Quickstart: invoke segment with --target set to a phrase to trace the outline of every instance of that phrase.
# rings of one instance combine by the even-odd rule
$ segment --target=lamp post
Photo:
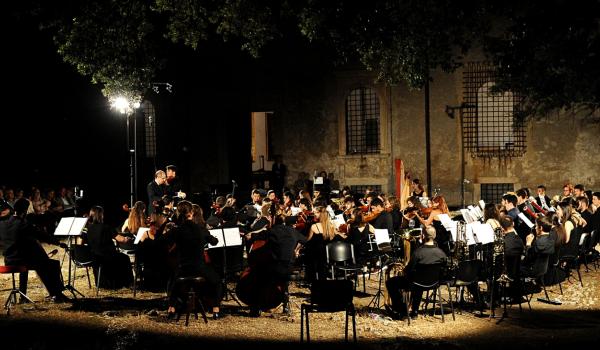
[[[127,131],[126,138],[128,152],[130,160],[129,164],[130,182],[130,208],[132,208],[135,202],[136,193],[135,193],[137,173],[137,133],[136,110],[140,107],[140,103],[131,101],[124,97],[116,97],[111,104],[111,106],[120,113],[126,117],[126,127]],[[130,119],[133,118],[133,145],[131,142],[131,138]]]

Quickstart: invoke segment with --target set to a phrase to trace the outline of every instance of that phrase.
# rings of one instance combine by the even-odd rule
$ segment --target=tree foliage
[[[166,40],[202,51],[205,42],[216,40],[232,42],[255,58],[262,55],[270,44],[300,37],[307,43],[330,49],[338,64],[359,63],[367,69],[375,72],[378,80],[393,84],[404,81],[412,88],[422,87],[436,68],[451,72],[463,63],[464,56],[472,47],[481,47],[498,66],[500,74],[499,89],[515,91],[527,97],[527,112],[543,112],[553,109],[581,106],[594,111],[600,106],[599,41],[600,4],[596,1],[574,3],[563,0],[524,2],[520,1],[384,0],[362,1],[324,0],[259,0],[255,1],[239,0],[92,0],[66,1],[40,5],[44,27],[52,31],[60,54],[81,73],[104,85],[104,93],[108,96],[126,90],[142,95],[160,70]]]
[[[498,89],[515,91],[524,96],[524,112],[529,115],[534,114],[543,115],[552,110],[584,110],[590,113],[600,108],[600,5],[598,1],[577,2],[559,0],[549,2],[520,2],[514,6],[509,6],[503,14],[503,30],[496,35],[490,35],[486,41],[486,50],[499,69]]]

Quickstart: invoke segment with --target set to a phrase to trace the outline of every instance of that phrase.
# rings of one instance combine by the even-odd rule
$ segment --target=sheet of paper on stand
[[[292,216],[298,215],[301,211],[301,208],[297,207],[291,207],[291,210]]]
[[[486,209],[485,208],[485,201],[483,200],[479,200],[479,205],[482,210]]]
[[[480,225],[482,223],[477,222],[473,222],[466,225],[466,233],[467,245],[473,245],[479,243],[474,231],[474,226]]]
[[[476,207],[472,207],[472,209],[470,209],[470,212],[473,217],[475,217],[476,220],[479,220],[483,218],[483,213],[479,207],[477,205]]]
[[[378,245],[380,245],[384,243],[390,243],[391,241],[389,235],[389,233],[387,229],[375,229],[375,234],[374,232],[375,238],[375,240]]]
[[[468,209],[460,209],[460,211],[463,217],[463,220],[468,224],[473,222],[474,221],[475,221],[471,215]]]
[[[519,213],[518,216],[522,221],[526,223],[526,224],[529,228],[533,228],[534,226],[534,225],[524,213]]]
[[[328,212],[330,216],[330,218],[334,218],[335,216],[335,214],[332,208],[330,208],[332,207],[328,205],[326,209],[327,213]]]
[[[76,236],[80,235],[87,222],[88,218],[70,217],[65,217],[60,220],[58,225],[55,230],[54,235],[59,236]]]
[[[483,223],[476,222],[472,227],[473,228],[474,236],[478,242],[482,244],[486,244],[494,242],[494,231],[491,225]]]
[[[242,239],[240,233],[239,228],[227,228],[223,229],[223,234],[225,241],[225,245],[229,247],[230,246],[238,246],[242,245]]]
[[[314,180],[314,184],[317,185],[322,185],[324,181],[324,178],[322,177],[315,177]]]
[[[213,229],[209,230],[209,232],[212,236],[218,239],[218,243],[215,245],[208,245],[209,250],[210,249],[215,248],[220,248],[224,247],[224,241],[223,234],[221,229]]]
[[[138,244],[145,233],[149,231],[151,229],[146,227],[145,227],[141,227],[139,228],[134,241],[134,244]]]

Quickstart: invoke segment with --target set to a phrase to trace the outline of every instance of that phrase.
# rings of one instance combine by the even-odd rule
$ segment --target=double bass
[[[236,286],[236,294],[240,301],[253,308],[261,310],[266,310],[275,308],[284,301],[285,293],[285,285],[280,281],[276,281],[270,274],[270,268],[274,261],[268,239],[268,228],[264,228],[254,232],[255,237],[260,234],[252,243],[248,256],[248,267],[241,273],[240,278]]]

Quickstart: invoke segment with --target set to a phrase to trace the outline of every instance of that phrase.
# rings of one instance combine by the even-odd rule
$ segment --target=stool
[[[185,307],[186,319],[185,326],[188,326],[190,313],[193,312],[197,321],[198,317],[198,307],[205,323],[208,323],[207,317],[202,302],[198,302],[196,291],[196,287],[204,283],[206,278],[198,276],[196,277],[178,277],[176,280],[176,285],[189,285],[189,289],[187,291],[187,301]],[[178,310],[176,322],[178,322],[181,315]]]
[[[28,272],[27,266],[14,265],[16,266],[0,266],[0,273],[4,274],[7,273],[11,273],[12,277],[12,288],[6,302],[4,307],[7,311],[7,315],[10,314],[10,308],[17,303],[17,295],[19,295],[27,300],[32,303],[34,302],[24,293],[20,289],[16,287],[15,273],[23,273]]]

